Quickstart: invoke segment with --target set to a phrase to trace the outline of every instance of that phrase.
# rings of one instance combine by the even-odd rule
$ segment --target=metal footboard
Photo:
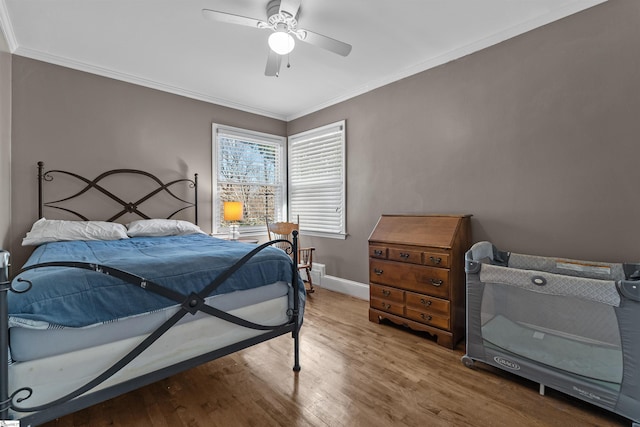
[[[166,321],[121,359],[88,383],[53,401],[35,406],[22,406],[33,393],[32,389],[26,386],[16,390],[10,395],[8,388],[8,321],[7,292],[28,292],[32,284],[25,280],[19,280],[27,284],[24,290],[14,288],[8,278],[8,252],[0,250],[0,420],[8,420],[9,410],[30,414],[20,419],[23,426],[40,424],[66,414],[71,413],[193,367],[276,337],[291,332],[294,340],[294,371],[300,371],[299,356],[299,328],[300,324],[299,279],[297,267],[298,232],[294,232],[292,242],[285,240],[274,240],[258,246],[240,259],[199,292],[185,295],[143,278],[109,266],[79,262],[49,262],[30,266],[19,271],[16,278],[23,272],[37,268],[52,267],[80,268],[115,277],[127,283],[162,296],[180,305],[179,311]],[[292,269],[293,307],[288,309],[289,321],[275,326],[267,326],[248,321],[210,306],[204,300],[255,255],[264,249],[277,243],[288,243],[292,250]],[[224,347],[104,389],[85,395],[89,391],[100,385],[122,369],[137,357],[187,314],[195,314],[199,311],[243,327],[263,331],[260,335]]]

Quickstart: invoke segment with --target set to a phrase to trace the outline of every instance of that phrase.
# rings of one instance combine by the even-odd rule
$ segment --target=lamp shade
[[[224,221],[239,221],[243,219],[243,202],[225,201],[223,206],[224,216]]]
[[[276,31],[270,35],[268,39],[268,43],[271,49],[275,52],[280,55],[285,55],[289,53],[293,50],[295,45],[295,41],[293,37],[288,33],[284,31]]]

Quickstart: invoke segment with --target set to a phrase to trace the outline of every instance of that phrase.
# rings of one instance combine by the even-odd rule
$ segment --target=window
[[[272,220],[282,218],[285,207],[285,196],[286,192],[283,162],[285,145],[285,138],[277,136],[213,124],[213,186],[214,190],[213,207],[213,233],[224,233],[229,225],[223,219],[223,201],[239,201],[243,203],[243,220],[239,222],[241,232],[261,231],[265,230],[265,218]]]
[[[345,120],[291,136],[288,141],[289,193],[289,218],[294,221],[299,220],[301,233],[305,234],[344,239],[346,235],[345,194]]]

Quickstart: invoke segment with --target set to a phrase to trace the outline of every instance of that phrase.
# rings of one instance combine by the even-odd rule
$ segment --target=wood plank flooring
[[[259,426],[489,426],[630,426],[631,422],[609,412],[549,389],[544,397],[538,394],[538,385],[477,362],[475,370],[466,367],[459,361],[465,350],[462,343],[453,351],[443,348],[428,338],[401,328],[368,322],[368,302],[316,287],[317,292],[309,297],[301,337],[301,372],[293,373],[292,339],[288,335],[253,347],[49,423],[47,427],[109,426],[200,427]]]

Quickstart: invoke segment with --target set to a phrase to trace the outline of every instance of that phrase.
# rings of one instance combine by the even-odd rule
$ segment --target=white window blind
[[[346,238],[345,196],[345,120],[298,134],[289,137],[288,145],[289,191],[289,218],[294,221],[299,220],[301,233],[311,235],[339,238]]]
[[[266,216],[271,220],[282,218],[284,210],[285,181],[283,163],[285,138],[241,129],[217,125],[213,124],[214,145],[213,150],[214,208],[213,229],[215,233],[225,232],[229,225],[223,219],[223,201],[239,201],[243,203],[243,220],[239,222],[241,232],[255,231],[264,229]]]

